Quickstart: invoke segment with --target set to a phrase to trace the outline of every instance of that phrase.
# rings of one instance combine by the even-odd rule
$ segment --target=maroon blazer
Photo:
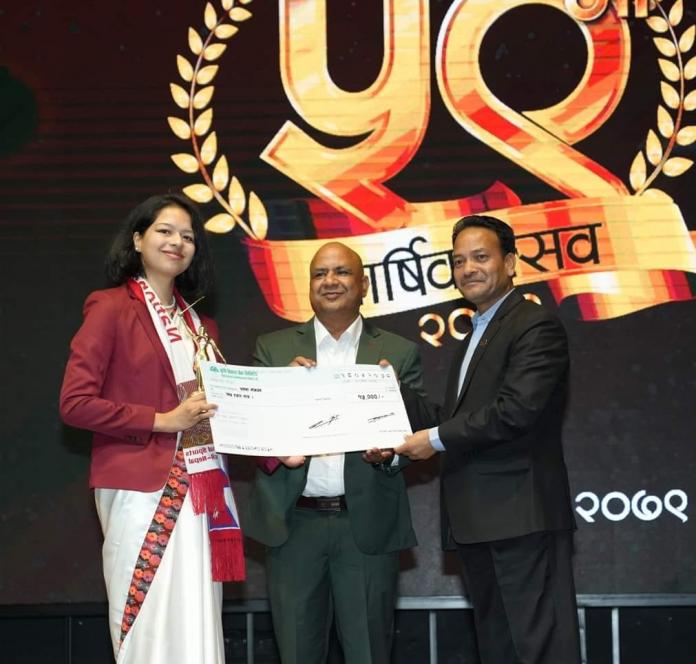
[[[90,487],[153,491],[162,487],[167,479],[175,451],[177,433],[153,433],[155,413],[173,410],[179,403],[172,369],[146,306],[123,284],[119,287],[92,292],[85,301],[83,323],[73,339],[60,396],[60,414],[65,424],[94,431],[90,473]],[[212,320],[202,317],[202,322],[216,340],[217,328]]]

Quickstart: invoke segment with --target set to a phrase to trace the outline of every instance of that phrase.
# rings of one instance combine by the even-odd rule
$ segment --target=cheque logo
[[[642,521],[651,521],[655,520],[666,512],[676,517],[684,524],[689,520],[686,511],[688,504],[688,496],[682,489],[673,489],[666,492],[663,497],[648,494],[646,490],[640,490],[631,497],[621,491],[612,491],[601,497],[594,492],[584,491],[576,496],[576,511],[587,523],[595,523],[599,515],[606,519],[615,522],[624,520],[632,516]]]
[[[492,24],[501,16],[539,0],[454,0],[438,29],[432,68],[428,0],[384,0],[384,53],[382,66],[374,82],[361,91],[346,91],[335,84],[327,67],[327,0],[279,0],[279,75],[288,101],[307,125],[324,134],[353,139],[351,147],[337,148],[322,144],[289,119],[279,127],[259,156],[267,164],[302,186],[310,194],[309,207],[318,240],[268,240],[269,218],[261,198],[234,174],[213,130],[214,81],[231,39],[252,16],[248,0],[222,0],[219,5],[205,4],[201,26],[188,29],[188,53],[176,55],[180,82],[170,84],[173,100],[183,113],[167,118],[174,134],[191,148],[171,156],[176,166],[197,179],[183,191],[200,204],[214,203],[218,208],[205,224],[209,232],[226,233],[239,228],[247,245],[251,266],[270,309],[287,320],[303,321],[311,316],[304,269],[319,243],[337,237],[363,255],[372,286],[362,310],[365,316],[384,315],[433,305],[460,298],[453,282],[449,233],[453,221],[465,214],[490,210],[513,225],[519,242],[518,285],[546,282],[555,301],[575,296],[583,319],[592,320],[620,316],[661,303],[694,298],[686,273],[696,273],[696,235],[688,231],[677,203],[655,185],[659,176],[676,177],[690,169],[694,161],[678,152],[696,142],[696,126],[688,124],[687,115],[696,108],[696,91],[687,90],[696,75],[696,57],[692,57],[696,27],[683,25],[683,0],[666,3],[637,0],[632,20],[652,31],[661,76],[655,122],[646,120],[646,137],[628,172],[628,183],[574,146],[604,125],[617,108],[627,85],[631,58],[628,2],[544,0],[543,4],[572,18],[587,47],[586,64],[575,88],[562,102],[535,111],[518,111],[505,104],[487,86],[479,63],[483,40]],[[404,199],[386,184],[409,164],[420,147],[430,122],[431,89],[436,86],[445,108],[463,130],[554,189],[566,198],[528,205],[506,184],[498,181],[480,193],[458,199],[417,202]],[[660,246],[650,245],[658,227]]]

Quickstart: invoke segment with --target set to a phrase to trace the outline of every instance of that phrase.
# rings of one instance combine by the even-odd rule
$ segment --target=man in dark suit
[[[465,579],[473,606],[481,661],[485,664],[580,664],[576,600],[571,562],[574,521],[562,448],[561,431],[567,390],[569,361],[566,334],[560,321],[543,307],[528,301],[512,287],[515,270],[515,237],[509,225],[492,217],[474,216],[461,219],[453,228],[453,261],[455,282],[465,299],[477,306],[472,329],[456,353],[448,381],[444,406],[438,413],[426,408],[422,427],[437,422],[439,426],[414,432],[396,452],[417,460],[442,452],[443,539],[447,548],[457,548],[462,559]]]
[[[267,573],[274,628],[283,664],[322,664],[326,661],[328,632],[334,617],[346,664],[387,664],[390,660],[399,550],[416,545],[403,478],[392,452],[372,449],[364,454],[354,453],[268,459],[258,468],[244,523],[246,534],[267,546]],[[343,244],[332,242],[321,247],[310,264],[310,301],[316,317],[304,324],[261,336],[256,343],[255,362],[263,366],[312,366],[391,363],[402,383],[419,393],[423,388],[419,354],[414,343],[373,326],[361,317],[358,310],[369,285],[359,256]]]

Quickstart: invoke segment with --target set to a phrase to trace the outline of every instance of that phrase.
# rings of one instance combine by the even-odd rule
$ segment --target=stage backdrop
[[[217,266],[217,289],[203,307],[217,316],[228,362],[248,363],[256,335],[308,318],[307,268],[310,255],[326,238],[338,238],[362,253],[372,284],[363,312],[378,324],[420,343],[430,395],[441,400],[446,370],[473,313],[452,285],[449,236],[452,222],[467,212],[492,212],[514,226],[520,250],[517,284],[528,297],[558,311],[569,332],[572,357],[572,401],[567,420],[565,446],[578,525],[576,567],[580,593],[696,592],[696,528],[690,503],[696,493],[694,410],[696,355],[695,252],[696,14],[680,0],[578,3],[571,0],[385,0],[381,3],[323,0],[52,2],[29,1],[0,7],[0,224],[2,391],[0,604],[101,601],[100,538],[87,478],[90,434],[64,428],[58,420],[57,398],[70,338],[81,322],[81,305],[89,291],[103,286],[102,261],[116,226],[131,207],[152,193],[183,190],[203,207]],[[408,468],[409,492],[420,545],[402,557],[402,595],[459,595],[458,564],[439,553],[437,467],[433,461]],[[226,589],[228,597],[264,597],[263,550],[249,542],[249,581]],[[253,466],[248,459],[231,459],[243,515]]]

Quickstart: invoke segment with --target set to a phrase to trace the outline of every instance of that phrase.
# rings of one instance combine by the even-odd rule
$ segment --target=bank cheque
[[[345,367],[253,367],[201,362],[201,371],[207,400],[218,405],[218,410],[210,420],[215,449],[222,453],[268,456],[311,455],[393,447],[403,442],[403,436],[411,431],[395,374],[392,368],[375,365],[356,365]]]

